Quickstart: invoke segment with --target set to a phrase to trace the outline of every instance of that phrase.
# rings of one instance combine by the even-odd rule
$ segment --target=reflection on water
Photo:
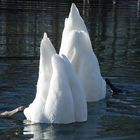
[[[46,124],[48,125],[42,124],[27,124],[29,123],[25,121],[24,123],[26,124],[24,128],[24,135],[28,135],[27,136],[32,134],[34,139],[44,139],[61,140],[66,140],[64,139],[71,140],[79,139],[82,140],[94,138],[93,137],[94,134],[94,137],[98,137],[98,132],[96,128],[100,126],[98,123],[100,122],[100,118],[105,114],[105,102],[97,102],[99,103],[95,104],[92,103],[88,105],[88,112],[89,116],[88,117],[88,121],[84,123],[75,123],[67,125],[52,125]],[[96,110],[95,108],[96,106]]]
[[[106,99],[97,103],[92,103],[88,104],[88,121],[84,123],[76,123],[68,125],[29,124],[25,120],[24,116],[20,113],[8,119],[0,119],[0,139],[10,138],[17,139],[17,138],[26,139],[32,138],[37,139],[71,139],[84,139],[130,139],[132,138],[139,139],[140,135],[140,82],[140,63],[139,55],[140,49],[140,5],[137,4],[137,0],[128,0],[130,1],[117,0],[115,5],[109,0],[107,4],[104,0],[90,2],[90,4],[81,1],[80,0],[77,4],[81,14],[85,21],[90,35],[94,50],[99,60],[101,67],[102,75],[111,79],[115,84],[123,89],[124,93]],[[68,15],[71,2],[61,0],[56,2],[48,1],[12,1],[4,0],[0,2],[0,111],[12,109],[20,105],[28,105],[34,98],[36,90],[36,84],[38,76],[38,65],[40,41],[44,32],[46,31],[58,53],[61,40],[61,36],[64,25],[64,20]]]
[[[106,106],[105,102],[99,102],[95,104],[90,103],[88,106],[88,121],[84,123],[77,123],[66,125],[59,125],[39,124],[28,124],[28,122],[24,121],[25,125],[23,132],[24,136],[29,136],[33,135],[33,139],[42,139],[61,140],[66,140],[64,139],[71,140],[79,139],[81,140],[102,139],[112,139],[117,137],[119,139],[128,138],[139,137],[139,126],[136,124],[139,123],[139,119],[136,117],[132,117],[127,115],[123,115],[111,113],[111,114],[107,111],[106,110]]]

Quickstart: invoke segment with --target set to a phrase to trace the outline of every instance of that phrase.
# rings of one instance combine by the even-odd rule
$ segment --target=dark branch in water
[[[10,117],[19,112],[23,112],[26,107],[25,106],[21,106],[15,109],[10,111],[7,111],[0,113],[0,117]]]
[[[123,91],[123,90],[114,86],[109,79],[106,78],[105,80],[107,85],[110,87],[113,94],[122,93]]]

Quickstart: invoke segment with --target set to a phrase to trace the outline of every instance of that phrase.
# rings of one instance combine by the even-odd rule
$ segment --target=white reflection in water
[[[74,124],[68,125],[59,125],[43,124],[31,124],[33,125],[28,125],[24,127],[24,132],[22,133],[26,136],[27,135],[33,135],[33,138],[31,139],[35,140],[38,139],[36,140],[41,139],[47,139],[56,140],[54,139],[60,140],[64,140],[68,139],[72,140],[74,139],[74,135],[71,133],[74,133],[75,127],[74,129]]]

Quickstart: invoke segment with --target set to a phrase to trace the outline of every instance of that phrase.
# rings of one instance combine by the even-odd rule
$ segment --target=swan
[[[72,67],[70,62],[69,61],[64,55],[60,55],[56,54],[56,52],[46,33],[44,33],[44,36],[41,42],[40,53],[39,75],[37,85],[37,91],[36,96],[33,102],[28,107],[24,109],[24,115],[26,116],[27,120],[29,120],[36,123],[51,123],[64,124],[76,122],[82,122],[87,120],[87,107],[85,94],[79,78],[76,73]]]
[[[67,57],[74,68],[82,83],[86,94],[86,98],[88,102],[94,101],[98,101],[105,98],[106,92],[106,83],[102,77],[100,71],[99,63],[98,62],[97,58],[92,49],[92,45],[90,39],[86,26],[78,11],[78,10],[75,5],[76,4],[72,4],[69,16],[65,21],[65,25],[62,36],[61,46],[59,54],[61,55],[63,54]]]

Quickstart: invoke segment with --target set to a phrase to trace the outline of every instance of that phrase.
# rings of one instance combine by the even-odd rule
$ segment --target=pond
[[[137,5],[137,0],[130,0],[126,2],[125,0],[118,0],[115,5],[110,1],[106,2],[103,0],[92,0],[90,4],[80,1],[76,3],[81,15],[83,18],[89,32],[95,54],[96,54],[100,64],[102,76],[105,78],[109,78],[114,84],[122,89],[124,92],[114,96],[109,96],[104,100],[93,103],[88,103],[88,118],[87,122],[81,123],[75,123],[66,125],[32,124],[28,123],[21,112],[10,118],[4,118],[0,119],[0,139],[30,139],[77,140],[82,140],[101,139],[106,140],[113,139],[140,139],[140,60],[140,5]],[[71,2],[63,0],[59,1],[16,1],[4,0],[0,2],[0,112],[16,108],[17,106],[24,105],[26,106],[33,101],[36,93],[36,85],[38,77],[39,54],[40,42],[44,32],[48,32],[47,33],[58,53],[60,46],[62,33],[64,26],[64,20],[68,15],[71,6]],[[106,93],[110,94],[109,87]]]

